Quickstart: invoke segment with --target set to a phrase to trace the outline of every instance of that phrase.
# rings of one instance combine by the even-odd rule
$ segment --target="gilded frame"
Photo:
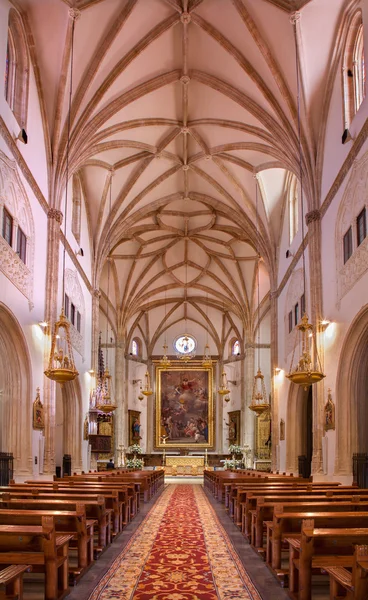
[[[214,408],[213,385],[213,367],[202,367],[200,363],[191,362],[190,366],[178,361],[177,365],[173,362],[171,368],[165,369],[156,365],[156,393],[155,416],[155,445],[157,449],[184,448],[193,450],[197,448],[212,448],[214,444]],[[191,438],[187,432],[184,440],[182,435],[178,440],[167,437],[163,439],[166,433],[163,423],[175,414],[178,420],[178,410],[184,414],[177,423],[186,425],[184,432],[193,421],[201,426],[201,434],[197,426],[197,442],[195,433]],[[181,384],[185,378],[189,381],[186,390],[181,389]],[[185,391],[189,394],[185,400],[182,399]],[[174,408],[170,407],[169,403],[176,404]],[[208,428],[206,442],[206,423]],[[195,382],[196,380],[198,387],[194,388]],[[183,410],[187,404],[187,411]]]
[[[229,445],[239,445],[240,447],[241,433],[241,411],[239,410],[235,410],[237,411],[232,411],[228,412],[228,414],[229,424],[232,420],[235,425],[235,438],[233,439],[227,438],[229,443]],[[228,427],[228,435],[230,435],[229,425]]]
[[[44,407],[41,401],[40,396],[40,388],[37,388],[36,393],[36,398],[33,404],[33,429],[38,430],[42,430],[45,428],[45,424]]]
[[[140,424],[140,419],[141,413],[140,411],[128,410],[128,428],[129,426],[128,434],[129,446],[136,444],[140,445],[141,436],[140,438],[133,437],[133,426],[135,421],[138,420]]]

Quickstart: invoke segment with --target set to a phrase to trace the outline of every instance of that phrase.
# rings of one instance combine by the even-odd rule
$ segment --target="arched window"
[[[289,243],[291,244],[294,238],[298,231],[299,222],[298,199],[298,182],[296,177],[293,175],[289,187],[288,201],[289,223]]]
[[[15,9],[11,9],[9,13],[8,32],[7,48],[4,81],[4,95],[21,128],[25,128],[26,124],[28,97],[29,65],[29,61],[26,42],[26,38],[20,17]]]
[[[363,32],[363,25],[361,24],[358,31],[355,42],[353,55],[354,77],[354,88],[355,112],[357,112],[365,96],[366,75],[364,57]]]
[[[131,351],[133,356],[138,356],[138,344],[136,340],[133,340],[132,342],[132,346]]]
[[[142,357],[142,343],[139,337],[134,337],[131,343],[130,355],[137,357]]]
[[[344,121],[345,131],[349,128],[351,121],[361,105],[366,93],[366,68],[364,58],[364,48],[363,31],[362,14],[359,9],[351,18],[347,33],[343,61],[343,67],[342,72],[343,76],[344,102]]]
[[[239,354],[240,356],[240,344],[239,340],[235,340],[233,343],[232,348],[232,355],[238,356]]]
[[[76,173],[75,175],[74,173],[72,181],[73,190],[72,199],[72,232],[78,244],[80,244],[81,222],[81,187],[79,177]]]

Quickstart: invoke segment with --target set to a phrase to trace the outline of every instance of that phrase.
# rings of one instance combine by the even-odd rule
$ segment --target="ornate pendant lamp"
[[[222,396],[227,396],[230,392],[228,385],[227,378],[225,370],[223,370],[221,376],[221,385],[219,386],[218,393]],[[229,401],[225,399],[227,398],[224,399],[227,401]]]
[[[252,401],[248,408],[255,413],[257,417],[267,410],[269,407],[264,380],[264,376],[261,371],[260,364],[260,285],[260,272],[259,229],[259,225],[258,220],[259,216],[258,211],[258,184],[257,175],[255,176],[256,184],[256,222],[257,244],[257,297],[258,331],[258,368],[257,373],[254,378],[253,390],[252,395]]]
[[[311,385],[320,381],[325,377],[321,365],[317,350],[316,335],[313,325],[309,323],[308,317],[306,311],[297,327],[297,334],[295,337],[294,347],[289,372],[286,376],[291,382],[299,385],[303,385],[306,390]],[[306,280],[305,257],[304,215],[303,194],[303,179],[302,156],[301,133],[300,96],[300,77],[299,56],[296,29],[297,18],[293,18],[296,53],[297,98],[298,116],[299,165],[301,198],[302,251],[303,279],[304,304],[306,305]],[[294,360],[295,352],[297,347],[301,349],[301,354],[299,360]]]
[[[212,367],[213,362],[211,358],[210,349],[210,347],[208,341],[208,295],[207,293],[206,304],[206,344],[204,349],[204,353],[202,363],[203,368],[208,368]]]
[[[108,267],[107,282],[107,294],[106,325],[106,369],[100,368],[99,364],[99,392],[97,399],[97,409],[107,414],[113,412],[117,408],[112,399],[112,392],[111,377],[108,366],[108,336],[109,314],[109,300],[110,278],[110,264],[111,260],[110,256],[110,235],[109,234],[108,244],[108,256],[107,260],[108,262],[107,269]],[[112,175],[110,180],[109,201],[109,214],[111,213],[112,197],[112,181],[113,177]],[[103,359],[101,344],[101,337],[100,335],[99,346],[99,356],[101,356],[101,362]]]
[[[148,396],[152,395],[153,393],[151,386],[150,375],[148,371],[148,369],[145,374],[145,382],[143,387],[141,391],[143,395]]]
[[[48,378],[61,384],[74,380],[79,374],[75,366],[70,333],[70,324],[65,315],[62,307],[59,319],[54,326],[51,343],[51,348],[48,367],[44,373]],[[73,20],[72,26],[71,47],[70,74],[69,107],[68,113],[67,130],[66,167],[65,201],[64,216],[64,238],[62,284],[62,306],[64,305],[65,293],[65,266],[66,244],[67,210],[69,170],[69,150],[70,140],[71,118],[72,85],[74,40],[75,18],[76,17],[72,16]]]

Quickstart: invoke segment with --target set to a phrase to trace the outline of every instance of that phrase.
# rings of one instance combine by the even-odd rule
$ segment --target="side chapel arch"
[[[368,380],[368,304],[366,304],[357,315],[351,324],[345,338],[340,356],[336,386],[336,445],[335,474],[340,475],[352,475],[352,456],[354,452],[368,452],[363,431],[368,422],[367,390]]]
[[[31,444],[32,410],[33,405],[32,390],[31,364],[27,344],[20,326],[14,315],[4,304],[0,302],[0,388],[1,392],[0,399],[0,451],[13,453],[15,474],[31,475],[32,471],[32,449]]]

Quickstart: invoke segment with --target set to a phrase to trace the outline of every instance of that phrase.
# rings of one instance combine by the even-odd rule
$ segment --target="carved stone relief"
[[[27,265],[20,259],[14,248],[14,242],[12,249],[2,237],[0,237],[0,269],[28,300],[30,311],[33,307],[33,287],[34,265],[34,244],[35,238],[34,225],[31,206],[17,171],[16,162],[11,160],[0,150],[0,207],[5,206],[13,218],[14,224],[20,227],[27,237]]]
[[[368,240],[367,236],[357,248],[356,221],[357,217],[364,207],[368,208],[368,152],[366,152],[362,158],[354,164],[344,195],[341,201],[336,222],[335,243],[335,250],[337,270],[337,302],[339,303],[344,296],[355,284],[368,269]],[[353,253],[344,265],[343,248],[343,238],[350,226],[352,227]]]

